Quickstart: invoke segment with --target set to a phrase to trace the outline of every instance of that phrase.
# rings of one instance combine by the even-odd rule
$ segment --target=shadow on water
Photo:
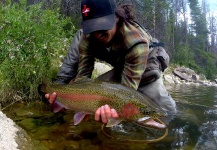
[[[217,150],[217,91],[215,87],[199,87],[183,85],[172,87],[169,90],[172,96],[177,102],[178,113],[174,116],[168,126],[169,132],[167,137],[162,141],[155,143],[141,143],[121,142],[116,140],[112,140],[105,136],[101,131],[101,123],[94,121],[92,117],[76,126],[73,125],[73,116],[74,112],[70,111],[55,114],[51,112],[49,107],[39,101],[28,105],[21,103],[17,103],[3,111],[9,117],[14,120],[17,124],[25,130],[31,138],[35,149],[40,150],[84,150],[88,149],[99,150],[144,150],[148,149],[157,150],[199,150],[197,149],[206,150]],[[112,135],[117,136],[120,138],[130,138],[135,139],[148,138],[152,138],[156,136],[161,136],[161,131],[153,131],[136,127],[135,124],[123,122],[123,123],[116,127],[111,129]]]

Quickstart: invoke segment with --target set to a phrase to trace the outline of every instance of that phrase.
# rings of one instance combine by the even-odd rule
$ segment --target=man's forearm
[[[81,29],[77,31],[71,44],[67,54],[64,60],[62,65],[59,70],[57,76],[57,80],[55,81],[61,84],[68,84],[72,79],[76,77],[78,68],[79,55],[79,51],[78,44],[80,39],[83,32]]]

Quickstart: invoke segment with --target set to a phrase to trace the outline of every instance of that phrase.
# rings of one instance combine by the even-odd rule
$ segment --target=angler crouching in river
[[[91,78],[92,72],[94,68],[94,63],[96,58],[104,61],[112,65],[114,69],[100,76],[98,79],[106,81],[110,81],[120,83],[140,92],[148,97],[168,114],[175,113],[176,111],[176,106],[175,102],[167,91],[160,75],[165,68],[162,59],[156,60],[158,68],[150,68],[151,61],[148,61],[149,55],[153,51],[151,47],[152,38],[146,30],[138,23],[134,19],[134,11],[130,5],[121,5],[116,7],[115,0],[82,0],[81,4],[82,22],[82,29],[77,32],[65,59],[58,73],[56,82],[60,84],[67,84],[71,81],[76,81],[82,78]],[[95,120],[106,124],[110,118],[117,118],[120,116],[115,109],[106,104],[98,108],[95,113]],[[45,95],[52,105],[58,95],[54,92]],[[155,121],[151,120],[146,124],[155,124]],[[165,120],[166,125],[169,120]]]

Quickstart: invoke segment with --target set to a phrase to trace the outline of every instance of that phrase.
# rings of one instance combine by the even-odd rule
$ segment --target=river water
[[[191,86],[181,85],[176,86],[170,89],[170,93],[177,102],[177,104],[179,111],[176,117],[171,121],[170,126],[171,136],[172,134],[174,139],[169,148],[170,149],[184,149],[207,150],[217,150],[217,87]]]
[[[162,140],[156,143],[134,142],[119,141],[116,139],[112,140],[105,136],[102,132],[100,123],[96,122],[92,118],[79,124],[78,126],[73,126],[73,113],[68,111],[61,113],[53,114],[49,108],[38,102],[29,105],[18,103],[7,108],[4,112],[28,133],[32,139],[32,143],[34,144],[34,148],[38,150],[73,150],[77,149],[82,150],[142,150],[150,149],[155,150],[217,150],[217,87],[196,86],[184,85],[177,85],[175,86],[167,87],[170,93],[177,103],[178,112],[173,117],[168,126],[168,135]],[[138,139],[145,138],[140,135],[145,135],[145,131],[139,127],[132,126],[129,131],[125,128],[126,124],[123,123],[116,128],[116,132],[112,131],[112,133],[122,133],[126,134],[122,137],[129,139]],[[160,135],[165,132],[161,131],[154,131],[152,132]],[[120,134],[120,138],[122,138]]]

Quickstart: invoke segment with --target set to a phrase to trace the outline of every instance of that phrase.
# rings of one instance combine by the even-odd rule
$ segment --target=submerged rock
[[[31,145],[31,140],[29,136],[27,135],[26,131],[25,131],[14,123],[13,121],[0,111],[0,149],[3,150],[19,150],[17,149],[24,150],[34,150],[33,145]]]
[[[14,126],[16,125],[15,124],[11,119],[7,118],[5,114],[3,114],[0,110],[0,149],[4,149],[17,150],[18,148],[18,144],[16,142],[16,135],[17,137],[16,133],[18,132],[18,128]]]

